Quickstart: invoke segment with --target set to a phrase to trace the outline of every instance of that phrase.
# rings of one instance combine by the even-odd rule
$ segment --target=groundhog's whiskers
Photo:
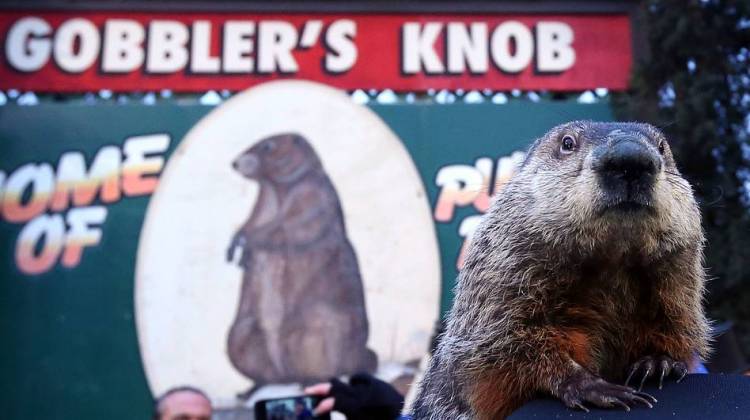
[[[718,186],[712,189],[711,193],[716,193],[716,198],[710,199],[703,197],[697,197],[696,200],[704,207],[710,207],[715,206],[723,200],[724,192],[722,188]]]

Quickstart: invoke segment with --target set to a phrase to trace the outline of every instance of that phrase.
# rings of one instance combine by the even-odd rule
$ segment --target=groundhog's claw
[[[576,401],[573,403],[573,407],[569,407],[572,408],[577,408],[588,413],[590,410],[583,405],[582,404],[580,401]]]
[[[675,381],[678,383],[682,381],[688,373],[688,369],[686,364],[682,362],[675,362],[675,364],[672,368],[672,372],[676,374],[679,378]]]
[[[561,399],[569,408],[578,409],[589,411],[583,404],[585,402],[604,408],[613,408],[618,407],[630,412],[631,407],[638,404],[651,408],[657,400],[649,394],[637,391],[629,387],[613,384],[592,375],[579,375],[568,380],[561,388]]]
[[[649,400],[650,404],[654,404],[658,401],[656,398],[649,394],[644,392],[638,391],[634,394],[644,399]],[[653,405],[646,404],[643,405],[648,405],[651,409]]]
[[[677,381],[678,383],[686,376],[688,371],[687,366],[684,362],[677,361],[667,356],[646,356],[635,362],[630,368],[625,384],[627,386],[631,380],[637,375],[642,375],[638,390],[640,391],[647,380],[653,376],[658,372],[659,382],[659,389],[663,388],[663,379],[671,374],[673,374],[678,377]]]

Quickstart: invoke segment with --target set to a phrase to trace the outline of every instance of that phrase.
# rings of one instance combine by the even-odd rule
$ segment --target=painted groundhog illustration
[[[336,192],[313,148],[302,136],[290,133],[268,137],[242,153],[233,163],[235,171],[260,184],[260,193],[248,219],[235,235],[227,252],[227,261],[233,261],[237,250],[242,250],[238,263],[244,270],[243,280],[237,314],[228,336],[228,355],[234,367],[256,383],[253,388],[270,383],[309,383],[359,371],[374,372],[377,362],[375,354],[366,347],[368,328],[363,289],[355,252],[347,237],[342,209]]]

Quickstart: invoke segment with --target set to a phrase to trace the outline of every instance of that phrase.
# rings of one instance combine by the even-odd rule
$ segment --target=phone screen
[[[294,397],[280,398],[257,401],[255,405],[255,420],[298,420],[327,419],[331,417],[327,414],[321,416],[313,417],[313,410],[320,400],[318,397],[304,396],[296,396]]]

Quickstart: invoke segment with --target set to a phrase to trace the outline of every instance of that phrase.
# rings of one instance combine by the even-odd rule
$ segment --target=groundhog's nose
[[[654,179],[660,168],[661,162],[656,154],[638,140],[629,140],[621,140],[608,147],[601,157],[598,163],[598,171],[602,177],[624,181],[629,184],[633,183],[650,184]]]

